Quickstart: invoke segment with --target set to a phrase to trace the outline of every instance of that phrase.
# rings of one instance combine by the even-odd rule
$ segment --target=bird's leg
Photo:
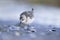
[[[27,26],[30,27],[29,23]]]
[[[27,29],[25,30],[29,30],[30,25],[27,25]]]

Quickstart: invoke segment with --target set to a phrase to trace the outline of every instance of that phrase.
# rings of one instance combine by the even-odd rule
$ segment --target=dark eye
[[[20,17],[20,20],[24,21],[23,17]]]
[[[23,17],[20,17],[21,20]]]
[[[24,21],[24,19],[21,20]]]

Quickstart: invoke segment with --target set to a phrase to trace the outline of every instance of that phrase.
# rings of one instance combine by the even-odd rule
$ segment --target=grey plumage
[[[32,7],[32,11],[24,11],[22,14],[21,12],[20,19],[22,18],[22,15],[26,15],[24,16],[32,18],[34,17],[33,12],[34,9]]]
[[[22,19],[22,15],[26,15],[24,16],[29,17],[32,19],[33,15],[33,13],[29,11],[27,13],[26,11],[24,12],[20,15],[20,19]]]

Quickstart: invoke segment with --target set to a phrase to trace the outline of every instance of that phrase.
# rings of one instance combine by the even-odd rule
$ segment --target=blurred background
[[[0,40],[21,40],[19,39],[24,40],[60,40],[60,0],[0,0]],[[25,26],[25,27],[16,26],[16,23],[17,25],[20,21],[19,18],[21,13],[25,11],[30,11],[33,7],[34,9],[34,15],[35,19],[32,24],[33,25],[31,25],[28,27]]]
[[[28,11],[32,9],[30,8],[34,8],[35,12],[34,10],[35,19],[34,22],[36,23],[48,25],[60,25],[60,0],[0,0],[0,24],[15,24],[19,22],[19,18],[20,14],[24,11]]]

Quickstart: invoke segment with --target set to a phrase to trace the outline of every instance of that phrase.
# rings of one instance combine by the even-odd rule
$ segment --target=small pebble
[[[16,37],[17,36],[20,36],[20,33],[19,32],[15,32]]]
[[[32,38],[36,38],[36,35],[31,33],[30,36]]]

